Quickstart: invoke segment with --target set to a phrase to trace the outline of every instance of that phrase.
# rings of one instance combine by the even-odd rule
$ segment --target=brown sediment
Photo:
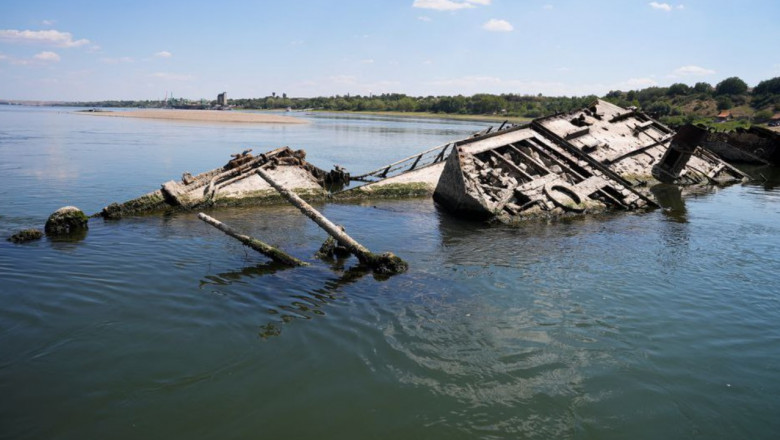
[[[188,121],[223,123],[261,123],[284,124],[305,124],[309,121],[293,117],[263,113],[232,111],[204,110],[184,110],[162,109],[155,109],[153,110],[109,111],[80,111],[76,113],[80,114],[98,116],[152,119],[163,120]]]

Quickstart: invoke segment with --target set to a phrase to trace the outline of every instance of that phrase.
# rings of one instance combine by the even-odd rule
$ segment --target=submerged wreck
[[[545,217],[598,212],[608,209],[631,210],[658,206],[648,188],[654,183],[673,183],[683,185],[706,184],[724,184],[739,181],[747,176],[695,144],[698,139],[676,136],[672,130],[639,111],[620,107],[600,100],[583,110],[536,119],[527,125],[515,127],[460,142],[447,160],[433,198],[447,210],[459,215],[511,223],[531,217]]]
[[[526,125],[503,124],[495,130],[490,128],[466,138],[433,148],[361,175],[352,177],[340,166],[327,172],[305,161],[305,151],[283,147],[253,157],[250,149],[236,155],[224,166],[195,176],[185,173],[180,180],[165,182],[160,189],[121,204],[110,204],[100,214],[107,219],[166,209],[191,210],[202,207],[277,203],[283,200],[261,175],[265,173],[282,186],[309,200],[432,196],[441,207],[455,215],[511,223],[530,218],[594,213],[606,210],[634,210],[658,206],[649,188],[658,183],[684,185],[721,185],[739,181],[748,177],[706,148],[713,138],[711,133],[696,127],[685,127],[677,133],[635,108],[627,109],[599,100],[586,109],[539,118]],[[345,190],[340,189],[351,181],[362,183]]]
[[[105,218],[112,219],[170,209],[192,210],[197,208],[211,206],[226,206],[273,203],[283,200],[273,188],[255,172],[262,167],[277,180],[288,187],[311,198],[325,198],[328,194],[328,188],[332,185],[340,185],[348,181],[349,176],[339,167],[327,172],[305,161],[306,153],[302,150],[294,151],[288,147],[283,147],[255,156],[251,155],[251,148],[233,156],[224,166],[193,176],[186,171],[179,182],[172,180],[163,184],[160,189],[123,203],[114,203],[104,208],[99,215]]]
[[[729,132],[719,132],[708,130],[702,127],[696,127],[702,131],[707,131],[702,137],[703,147],[719,156],[723,160],[730,162],[737,162],[750,164],[780,166],[780,133],[767,128],[752,125],[749,129],[738,128]]]

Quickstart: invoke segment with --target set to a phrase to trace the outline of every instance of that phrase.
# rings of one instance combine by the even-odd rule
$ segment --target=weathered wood
[[[289,255],[280,250],[261,241],[247,235],[239,233],[225,224],[203,213],[199,213],[198,218],[211,225],[228,235],[238,240],[243,244],[265,255],[278,263],[290,266],[307,266],[307,263]]]
[[[334,224],[296,194],[279,184],[267,173],[262,169],[257,169],[256,173],[273,187],[287,200],[304,214],[311,219],[351,253],[357,257],[360,262],[378,273],[385,274],[392,274],[404,272],[408,269],[408,264],[398,257],[389,252],[381,254],[374,254],[351,237],[338,226]]]

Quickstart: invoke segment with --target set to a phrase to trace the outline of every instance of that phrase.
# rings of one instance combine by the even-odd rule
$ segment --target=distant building
[[[780,113],[776,113],[778,114],[773,115],[768,124],[770,126],[780,126]]]
[[[227,106],[227,97],[226,92],[225,92],[218,94],[217,101],[217,105],[220,106]]]
[[[731,112],[727,110],[724,110],[719,113],[715,118],[716,122],[725,122],[730,120],[734,118]]]

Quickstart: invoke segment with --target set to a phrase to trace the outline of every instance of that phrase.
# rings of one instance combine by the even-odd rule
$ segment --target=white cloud
[[[333,75],[335,76],[330,76],[328,79],[332,82],[338,84],[354,84],[357,82],[357,78],[355,76],[349,75]]]
[[[673,74],[677,76],[702,76],[711,75],[717,72],[713,70],[704,68],[699,66],[691,65],[686,65],[688,66],[683,66],[675,70]]]
[[[622,82],[615,85],[611,88],[621,90],[626,89],[630,90],[635,89],[640,89],[655,86],[658,84],[653,78],[632,78]]]
[[[412,7],[416,8],[437,10],[442,11],[448,11],[464,9],[475,8],[475,5],[485,6],[490,5],[491,0],[414,0]]]
[[[483,24],[482,28],[489,31],[498,32],[511,32],[514,28],[508,21],[500,19],[492,19],[487,22]]]
[[[432,65],[434,64],[432,60],[428,59],[424,60],[422,64],[425,65]]]
[[[152,78],[167,80],[180,81],[189,81],[195,78],[191,75],[185,74],[180,74],[164,72],[158,72],[147,75]]]
[[[672,10],[672,6],[666,3],[659,3],[654,1],[649,3],[650,6],[655,9],[666,11],[668,12]]]
[[[89,40],[85,39],[73,40],[72,34],[68,32],[62,32],[55,30],[48,30],[36,31],[26,30],[22,31],[18,30],[0,30],[0,41],[4,41],[14,43],[28,43],[48,45],[59,47],[77,47],[89,44]]]
[[[171,52],[167,51],[161,51],[154,54],[154,56],[158,58],[170,58],[173,56]]]
[[[131,63],[135,60],[134,59],[130,57],[120,57],[116,58],[101,58],[101,62],[105,63],[106,64],[114,64]]]
[[[547,10],[551,10],[555,7],[551,4],[545,4],[543,7],[543,9]]]
[[[661,3],[653,1],[653,2],[648,3],[653,9],[660,10],[667,12],[671,12],[674,9],[681,10],[685,9],[683,4],[678,4],[678,5],[673,7],[673,6],[667,3]]]
[[[57,22],[54,20],[42,20],[41,24],[42,23],[45,26],[51,26],[55,24]]]
[[[61,58],[60,57],[59,55],[53,52],[49,51],[45,51],[34,55],[33,59],[45,62],[59,62]]]
[[[345,94],[363,94],[397,92],[400,88],[400,83],[396,81],[381,80],[370,82],[366,82],[356,76],[343,74],[332,76],[314,81],[305,81],[297,85],[302,88],[301,93],[306,94],[324,95]]]
[[[372,64],[374,63],[374,59],[364,59],[359,62],[362,64]]]
[[[427,83],[427,90],[433,89],[434,93],[471,95],[478,93],[505,93],[528,94],[534,95],[540,93],[551,96],[560,96],[573,94],[574,90],[565,84],[560,82],[529,81],[514,79],[505,79],[484,75],[475,75],[456,78],[434,80]]]
[[[432,21],[431,20],[431,18],[426,16],[418,16],[417,19],[421,21],[428,22]]]

